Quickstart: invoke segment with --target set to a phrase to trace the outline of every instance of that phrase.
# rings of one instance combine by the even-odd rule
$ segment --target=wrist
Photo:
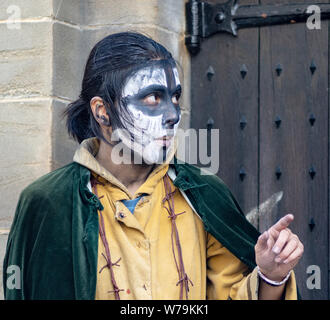
[[[261,267],[260,268],[257,264],[258,273],[261,272],[266,278],[271,280],[272,281],[276,281],[280,282],[280,281],[284,280],[284,278],[288,275],[286,274],[283,275],[283,274],[276,272],[275,272],[272,270],[266,270]]]
[[[272,286],[279,286],[283,285],[287,282],[291,275],[292,270],[289,271],[287,275],[282,276],[268,273],[265,272],[257,266],[259,276],[263,281]]]

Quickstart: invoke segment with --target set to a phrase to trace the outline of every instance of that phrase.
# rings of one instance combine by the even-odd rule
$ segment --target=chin
[[[143,148],[143,159],[146,163],[151,164],[161,164],[166,162],[169,152],[172,147],[172,143],[167,147],[162,145],[155,141],[153,141]]]

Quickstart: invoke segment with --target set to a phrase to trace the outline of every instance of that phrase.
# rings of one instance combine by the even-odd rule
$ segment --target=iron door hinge
[[[191,54],[195,54],[199,52],[202,39],[207,38],[218,32],[225,32],[237,36],[238,29],[264,26],[304,22],[315,12],[309,12],[308,9],[311,5],[316,6],[320,9],[320,18],[323,20],[330,19],[330,4],[294,4],[272,5],[251,5],[239,6],[238,0],[229,0],[225,3],[213,4],[198,0],[190,0],[186,4],[186,35],[185,42],[187,47]]]

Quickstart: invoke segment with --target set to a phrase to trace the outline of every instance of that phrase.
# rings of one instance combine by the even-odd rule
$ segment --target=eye
[[[153,105],[158,105],[160,101],[160,95],[156,93],[152,93],[154,94],[151,94],[144,98],[143,100],[146,104]]]
[[[179,100],[181,96],[181,94],[180,93],[176,93],[172,98],[172,102],[175,104],[179,104]]]

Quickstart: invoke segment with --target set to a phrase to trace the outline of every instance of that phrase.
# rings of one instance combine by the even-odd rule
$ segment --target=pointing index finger
[[[292,214],[288,214],[283,217],[276,223],[272,226],[272,228],[279,232],[284,229],[287,228],[294,219],[294,216]]]

